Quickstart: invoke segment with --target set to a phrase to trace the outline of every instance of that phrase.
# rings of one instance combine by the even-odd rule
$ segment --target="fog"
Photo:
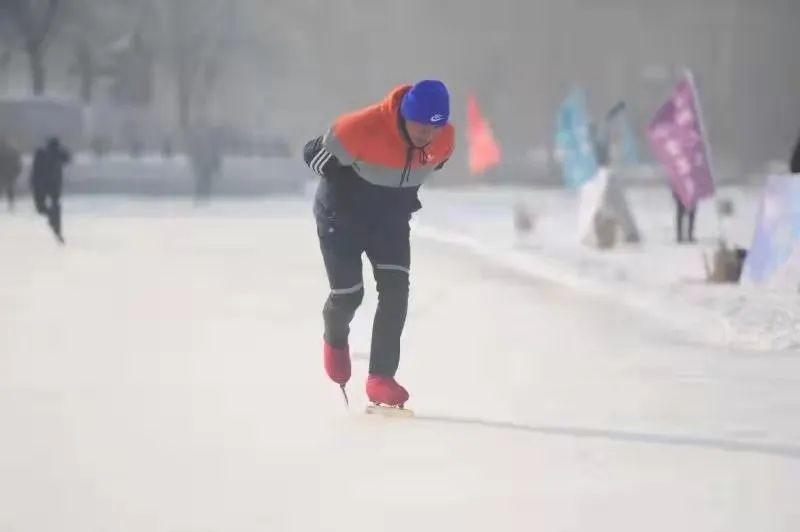
[[[800,0],[0,0],[0,428],[0,530],[67,532],[520,530],[524,531],[800,531],[800,178],[784,172],[800,129]],[[406,195],[411,173],[441,164],[425,151],[395,169],[402,191],[366,186],[353,174],[392,163],[325,166],[334,155],[329,144],[302,158],[305,142],[322,134],[339,114],[381,100],[396,84],[438,77],[449,87],[457,151],[418,193],[422,209]],[[364,416],[375,395],[365,386],[371,374],[391,386],[370,364],[402,343],[397,384],[407,387],[409,412]],[[484,139],[486,173],[469,163],[466,103],[475,101],[491,128],[468,137]],[[624,135],[590,135],[611,124],[631,124],[639,156],[627,158]],[[572,88],[583,88],[592,119],[575,105],[560,113]],[[705,120],[697,121],[691,83],[672,91],[691,70]],[[351,377],[343,389],[326,371],[334,362]],[[328,344],[328,329],[345,325],[347,343]],[[672,106],[652,129],[647,127],[665,100]],[[626,108],[614,122],[607,111]]]
[[[109,53],[137,34],[143,37],[143,50],[152,60],[152,87],[147,105],[136,109],[151,127],[176,133],[199,121],[211,121],[241,130],[285,138],[295,146],[319,132],[340,112],[380,99],[394,85],[428,77],[444,79],[452,91],[455,125],[464,124],[464,96],[474,90],[503,147],[507,163],[524,157],[529,150],[548,150],[552,141],[556,108],[573,83],[586,88],[592,113],[599,116],[618,101],[624,99],[639,134],[682,70],[690,67],[697,80],[717,166],[730,180],[760,169],[771,159],[785,160],[800,128],[800,60],[799,3],[795,0],[515,0],[488,2],[453,0],[391,2],[383,0],[163,0],[61,0],[46,43],[47,93],[82,96],[75,51],[89,47],[100,71],[115,64]],[[34,12],[49,2],[5,0],[6,11],[0,11],[0,95],[31,90],[24,41],[8,6],[28,3]],[[99,76],[92,97],[100,101],[111,78]]]

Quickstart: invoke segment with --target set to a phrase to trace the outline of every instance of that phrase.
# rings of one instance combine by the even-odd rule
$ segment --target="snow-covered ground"
[[[626,194],[643,237],[641,245],[627,245],[604,251],[581,245],[578,240],[578,196],[565,190],[474,188],[462,190],[426,190],[422,196],[425,207],[417,217],[419,234],[445,242],[454,242],[520,270],[551,279],[581,290],[611,297],[657,316],[682,331],[687,342],[699,341],[738,350],[800,350],[800,298],[797,293],[778,292],[740,285],[715,285],[705,283],[703,253],[710,259],[721,230],[730,244],[750,248],[761,190],[757,188],[721,188],[717,197],[733,200],[735,215],[720,222],[713,200],[702,203],[698,212],[696,245],[675,244],[673,199],[665,187],[628,188]],[[524,202],[537,217],[534,232],[522,238],[513,229],[512,208],[515,202]]]
[[[410,389],[416,419],[386,419],[363,415],[366,354],[375,295],[372,282],[353,328],[354,377],[349,386],[352,406],[345,411],[338,389],[323,376],[320,349],[321,307],[327,288],[307,199],[224,202],[193,210],[188,201],[139,201],[70,197],[65,204],[67,247],[57,247],[42,221],[21,204],[16,215],[0,215],[0,531],[326,531],[492,530],[605,531],[794,531],[800,529],[800,359],[788,352],[749,353],[686,343],[682,335],[630,307],[530,275],[474,252],[424,237],[421,221],[414,244],[411,306],[398,379]],[[426,209],[444,215],[452,197],[427,195]],[[654,242],[669,236],[644,232]]]

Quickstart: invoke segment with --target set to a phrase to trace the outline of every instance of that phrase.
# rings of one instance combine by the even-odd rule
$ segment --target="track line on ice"
[[[582,439],[601,439],[615,442],[680,447],[689,447],[730,452],[748,453],[774,456],[796,460],[800,460],[800,446],[793,445],[750,442],[717,438],[642,433],[622,431],[573,427],[545,426],[531,426],[510,422],[494,421],[476,418],[464,418],[421,414],[417,413],[412,420],[459,425],[476,426],[492,429],[510,430],[542,435],[571,437]]]

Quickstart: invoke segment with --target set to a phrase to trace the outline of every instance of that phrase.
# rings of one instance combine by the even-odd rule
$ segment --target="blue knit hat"
[[[415,84],[404,96],[400,107],[401,115],[407,120],[427,124],[432,124],[442,128],[449,120],[449,96],[446,86],[439,80],[424,80]]]

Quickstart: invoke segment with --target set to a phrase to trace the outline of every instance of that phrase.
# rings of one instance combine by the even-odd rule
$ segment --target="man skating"
[[[424,80],[415,84],[396,87],[381,101],[338,117],[325,134],[308,142],[304,150],[305,163],[321,177],[313,203],[320,246],[331,290],[323,308],[324,329],[323,342],[324,367],[329,377],[343,388],[352,376],[348,338],[351,321],[364,296],[361,257],[365,252],[371,263],[378,291],[378,304],[374,319],[366,393],[372,403],[401,407],[408,399],[409,393],[393,379],[399,366],[400,341],[407,314],[410,270],[410,240],[409,221],[412,213],[421,208],[417,195],[419,189],[432,172],[441,168],[452,154],[454,147],[454,130],[449,121],[449,95],[444,83],[434,80]]]
[[[62,231],[61,206],[61,198],[63,186],[63,168],[71,161],[71,155],[61,144],[58,138],[52,137],[45,146],[36,150],[31,171],[31,185],[35,207],[39,213],[47,216],[48,222],[54,234],[60,243],[64,243]]]

